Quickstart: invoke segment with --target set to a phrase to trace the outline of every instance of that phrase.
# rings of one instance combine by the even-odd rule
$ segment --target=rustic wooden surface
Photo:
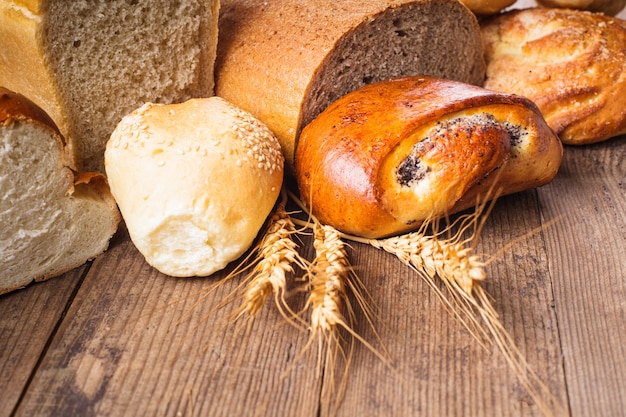
[[[219,278],[176,279],[164,276],[147,265],[121,228],[107,252],[92,263],[55,279],[0,297],[0,416],[131,415],[194,416],[270,415],[275,416],[318,416],[323,390],[329,386],[328,372],[318,372],[316,348],[302,354],[309,335],[286,324],[273,306],[268,305],[248,333],[235,334],[233,326],[223,326],[232,308],[218,305],[241,280],[235,278],[208,292]],[[490,277],[484,284],[516,345],[571,416],[626,416],[626,332],[622,329],[626,318],[626,137],[596,145],[565,149],[564,163],[556,179],[548,186],[500,199],[490,216],[477,250],[493,255],[512,241],[516,243],[499,254],[488,268]],[[361,344],[356,344],[345,393],[336,415],[344,416],[426,415],[431,416],[533,416],[542,415],[495,348],[482,349],[462,325],[448,314],[431,288],[392,256],[356,243],[349,250],[350,258],[377,308],[376,336],[366,321],[358,320],[354,327],[368,341],[381,350],[380,339],[393,363],[390,367]],[[310,239],[303,238],[303,255],[311,257]],[[301,306],[301,293],[289,299]],[[519,239],[544,224],[544,228]]]
[[[324,393],[332,384],[328,362],[318,366],[317,344],[307,350],[308,334],[286,324],[271,303],[263,310],[248,332],[238,332],[228,319],[233,305],[219,305],[241,280],[220,281],[227,271],[211,278],[179,279],[164,276],[147,265],[122,228],[112,241],[110,249],[96,260],[63,276],[0,297],[0,416],[325,416]],[[575,417],[598,416],[626,416],[626,161],[626,137],[595,145],[566,148],[563,164],[555,181],[541,188],[501,198],[491,213],[477,251],[497,255],[488,267],[489,278],[484,285],[516,346],[564,408],[562,415]],[[377,309],[376,332],[359,315],[354,329],[381,352],[385,348],[392,365],[386,364],[361,343],[355,344],[344,395],[335,413],[339,416],[533,416],[543,415],[494,346],[482,348],[459,322],[448,314],[431,287],[392,256],[360,244],[350,246],[349,257]],[[302,239],[302,254],[312,257],[310,237]],[[302,307],[302,294],[293,293],[288,300]]]

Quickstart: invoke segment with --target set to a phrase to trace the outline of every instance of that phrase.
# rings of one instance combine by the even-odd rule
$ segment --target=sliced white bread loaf
[[[3,0],[0,4],[0,84],[31,99],[50,115],[66,139],[81,169],[103,171],[103,156],[105,144],[114,128],[122,117],[146,101],[165,103],[213,95],[213,68],[217,38],[218,0],[146,0],[142,1],[114,0],[103,2],[36,0],[29,1]]]
[[[269,2],[250,0],[222,0],[220,16],[220,34],[216,64],[216,94],[249,112],[266,124],[277,135],[285,154],[288,168],[292,169],[296,139],[303,127],[335,100],[347,93],[371,82],[408,75],[427,75],[482,85],[485,70],[480,30],[475,15],[457,0],[419,0],[411,1],[367,0],[329,1],[274,0]]]
[[[71,158],[66,158],[64,140],[53,122],[40,108],[24,97],[0,87],[0,222],[2,229],[0,236],[0,294],[23,287],[34,280],[39,281],[59,275],[85,263],[105,250],[120,221],[120,215],[104,176],[97,173],[77,173],[72,169]]]

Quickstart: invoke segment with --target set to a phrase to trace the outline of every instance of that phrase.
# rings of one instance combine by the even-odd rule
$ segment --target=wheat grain
[[[344,242],[340,239],[339,234],[334,228],[316,223],[314,227],[314,246],[316,254],[309,273],[310,285],[310,293],[306,304],[311,308],[311,326],[314,332],[318,329],[325,333],[332,332],[336,325],[344,322],[341,310],[342,301],[346,298],[346,289],[344,280],[348,272],[349,264],[344,246]]]
[[[296,243],[292,237],[296,232],[295,226],[291,218],[285,209],[285,203],[284,199],[277,206],[270,218],[268,228],[256,249],[257,256],[255,265],[245,280],[245,288],[242,295],[243,303],[237,311],[237,318],[242,316],[255,317],[270,296],[274,295],[276,304],[281,314],[290,320],[297,316],[291,310],[285,300],[287,285],[287,274],[294,273],[294,265],[304,269],[306,262],[298,252]]]
[[[483,263],[478,255],[472,255],[472,248],[467,247],[462,243],[426,235],[420,232],[414,232],[402,236],[379,240],[372,240],[368,242],[373,246],[396,255],[402,262],[424,272],[431,278],[438,276],[442,279],[456,283],[466,293],[470,295],[476,282],[484,280],[486,276]]]
[[[315,251],[315,257],[307,273],[309,292],[305,307],[310,313],[310,325],[311,337],[305,351],[314,341],[318,341],[318,375],[324,362],[326,369],[326,389],[322,394],[322,404],[326,411],[330,410],[332,402],[331,397],[336,396],[335,407],[337,406],[344,390],[349,365],[352,355],[354,338],[350,338],[347,350],[343,347],[339,329],[344,327],[352,336],[356,335],[342,312],[343,308],[347,308],[351,319],[352,313],[347,295],[347,282],[351,269],[345,248],[345,243],[341,240],[339,232],[331,226],[323,225],[314,220],[312,227],[313,231],[313,244]],[[343,377],[336,381],[334,370],[339,360],[343,360],[345,364]],[[322,352],[325,347],[326,360],[322,362]]]
[[[390,253],[419,273],[435,291],[448,309],[470,332],[485,348],[492,341],[502,353],[505,359],[522,384],[544,414],[548,416],[563,410],[549,390],[529,365],[502,324],[488,294],[479,284],[487,278],[485,267],[488,262],[483,260],[482,256],[474,254],[474,249],[486,216],[483,206],[479,206],[474,213],[462,216],[443,230],[436,232],[437,226],[426,221],[419,230],[400,236],[377,240],[344,235],[342,237],[360,242],[366,243]],[[444,285],[450,298],[446,297],[436,284],[437,277]],[[435,232],[426,235],[428,227],[434,228]],[[464,236],[473,228],[468,238]],[[479,221],[481,215],[485,216]]]

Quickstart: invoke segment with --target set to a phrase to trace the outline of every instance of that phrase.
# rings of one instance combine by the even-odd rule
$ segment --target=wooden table
[[[316,347],[298,357],[308,341],[308,334],[286,324],[271,303],[262,311],[248,334],[234,335],[234,326],[221,327],[233,307],[219,307],[220,302],[241,280],[234,277],[210,294],[207,289],[224,275],[202,279],[175,279],[160,274],[145,263],[122,228],[112,241],[110,249],[92,263],[59,277],[0,297],[0,416],[149,416],[252,416],[257,409],[270,416],[317,416],[322,392],[330,383],[326,373],[318,373]],[[626,416],[626,219],[626,137],[597,145],[565,149],[564,162],[557,178],[548,186],[499,199],[489,218],[477,251],[493,254],[528,232],[559,218],[557,222],[516,242],[488,266],[489,277],[483,287],[491,294],[502,321],[526,359],[572,416]],[[532,416],[541,415],[495,347],[481,348],[464,327],[451,317],[425,282],[392,256],[362,244],[354,244],[348,254],[380,314],[375,326],[393,364],[389,367],[362,344],[356,344],[344,398],[338,411],[339,416]],[[354,327],[368,342],[380,347],[372,330],[361,317]],[[310,239],[304,237],[302,254],[311,257]],[[302,293],[289,298],[301,306]]]
[[[111,243],[110,249],[92,262],[65,275],[0,297],[0,416],[254,416],[326,416],[321,398],[333,383],[323,358],[319,367],[317,344],[306,350],[309,334],[286,324],[272,303],[265,306],[248,332],[237,332],[228,320],[234,305],[219,305],[242,280],[238,276],[209,291],[227,272],[209,278],[179,279],[164,276],[147,265],[122,227]],[[516,346],[571,417],[626,415],[626,140],[625,136],[594,146],[566,147],[563,164],[555,181],[541,188],[498,199],[476,251],[499,255],[487,267],[489,277],[483,286],[493,297],[493,303]],[[376,334],[361,315],[357,315],[354,330],[380,351],[385,348],[392,365],[386,364],[362,343],[356,343],[338,416],[529,416],[543,415],[495,346],[481,347],[465,328],[448,313],[431,287],[393,256],[355,242],[348,250],[349,257],[377,309]],[[312,257],[311,238],[302,239],[302,254]],[[294,293],[288,300],[302,307],[304,294]]]

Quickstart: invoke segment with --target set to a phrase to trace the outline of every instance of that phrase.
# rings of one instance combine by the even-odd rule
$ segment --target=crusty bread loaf
[[[367,0],[329,1],[274,0],[270,2],[254,0],[222,0],[220,19],[220,34],[216,67],[216,94],[249,112],[266,124],[277,136],[283,148],[288,167],[291,172],[296,139],[302,128],[330,103],[348,92],[368,83],[394,77],[417,74],[426,74],[478,84],[484,81],[484,66],[480,31],[475,16],[456,0],[419,0],[411,1]]]
[[[626,0],[537,0],[538,4],[548,7],[555,7],[575,9],[605,13],[603,14],[614,16],[624,9],[626,5]]]
[[[510,6],[516,2],[516,0],[460,0],[464,5],[468,7],[471,11],[479,15],[489,15],[497,13]]]
[[[213,65],[216,53],[218,0],[184,0],[173,2],[166,0],[148,0],[137,2],[118,0],[99,2],[42,0],[3,0],[0,4],[0,84],[30,98],[52,117],[66,139],[81,169],[102,171],[104,146],[120,118],[146,101],[174,102],[213,94]]]
[[[121,217],[111,195],[105,177],[97,173],[76,173],[70,159],[66,157],[66,149],[63,138],[55,125],[45,112],[27,98],[0,87],[0,218],[3,229],[0,238],[0,294],[25,286],[34,280],[39,281],[54,277],[83,264],[106,250],[110,239],[117,229]]]
[[[441,217],[475,205],[481,195],[483,200],[492,186],[507,194],[543,185],[556,176],[562,155],[562,144],[544,121],[535,105],[523,97],[498,93],[462,83],[425,77],[410,77],[371,84],[340,98],[303,129],[296,154],[296,174],[302,200],[319,220],[347,233],[373,238],[397,234],[416,229],[425,219]]]
[[[268,128],[245,112],[217,97],[166,105],[146,104],[122,119],[107,144],[105,154],[105,165],[112,192],[118,203],[132,240],[147,262],[161,272],[173,276],[205,276],[223,268],[249,248],[272,209],[282,186],[284,160],[278,142]]]
[[[481,24],[485,42],[485,54],[488,67],[485,88],[508,93],[521,94],[535,102],[550,126],[566,144],[584,144],[602,141],[626,132],[626,22],[617,18],[568,9],[532,8],[508,12]]]

